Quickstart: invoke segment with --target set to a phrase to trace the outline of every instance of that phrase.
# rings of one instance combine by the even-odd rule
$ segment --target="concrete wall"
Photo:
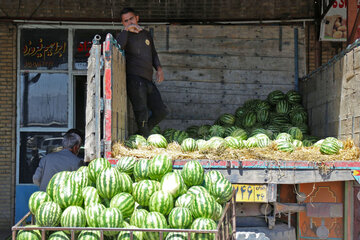
[[[0,199],[0,229],[9,229],[13,222],[14,206],[15,172],[15,138],[16,106],[16,29],[12,24],[4,23],[0,23],[0,134]]]
[[[325,65],[301,81],[300,84],[301,91],[304,97],[303,100],[309,114],[309,125],[312,134],[321,137],[334,136],[342,139],[353,138],[356,144],[359,144],[360,126],[360,90],[360,47],[356,47],[349,52],[345,56],[339,55],[335,60],[330,63]]]

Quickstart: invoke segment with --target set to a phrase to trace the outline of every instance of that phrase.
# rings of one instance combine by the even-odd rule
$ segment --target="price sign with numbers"
[[[268,190],[267,185],[260,185],[240,184],[233,184],[233,186],[236,190],[236,201],[239,202],[268,202]]]

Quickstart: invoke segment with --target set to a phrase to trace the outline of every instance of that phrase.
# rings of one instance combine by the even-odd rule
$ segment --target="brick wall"
[[[15,169],[15,138],[16,106],[16,29],[12,24],[4,23],[0,23],[0,134],[0,199],[0,229],[9,229],[13,222],[14,208]]]
[[[93,1],[87,0],[80,1],[66,0],[46,0],[22,1],[2,0],[1,3],[0,17],[7,18],[40,19],[57,19],[61,20],[78,19],[90,19],[97,21],[108,20],[112,18],[119,19],[121,9],[126,6],[130,6],[136,8],[140,14],[141,18],[146,21],[194,21],[245,20],[251,20],[307,18],[312,17],[314,12],[313,1],[295,0],[274,0],[270,1],[258,0],[232,0],[220,1],[206,0],[196,1],[174,0],[100,0]]]

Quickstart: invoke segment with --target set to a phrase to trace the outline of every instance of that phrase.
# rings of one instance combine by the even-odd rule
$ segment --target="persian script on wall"
[[[39,70],[44,69],[48,70],[63,69],[68,69],[68,29],[22,29],[21,34],[20,47],[20,63],[21,69],[35,69]]]

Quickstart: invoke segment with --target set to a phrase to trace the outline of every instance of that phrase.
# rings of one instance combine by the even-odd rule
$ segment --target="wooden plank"
[[[240,39],[278,39],[281,31],[282,39],[294,39],[294,28],[297,26],[273,26],[265,25],[261,26],[257,25],[166,25],[156,26],[150,25],[145,28],[148,29],[152,28],[154,33],[154,40],[157,38],[166,38],[166,28],[169,27],[169,36],[178,36],[198,38],[211,39],[217,38]],[[301,27],[297,27],[299,30],[299,39],[303,39],[305,35],[304,31]]]
[[[182,67],[220,69],[252,70],[259,70],[282,71],[287,71],[294,72],[294,58],[278,58],[274,59],[273,57],[246,57],[226,55],[206,54],[180,54],[160,53],[159,57],[163,66],[166,67]]]

